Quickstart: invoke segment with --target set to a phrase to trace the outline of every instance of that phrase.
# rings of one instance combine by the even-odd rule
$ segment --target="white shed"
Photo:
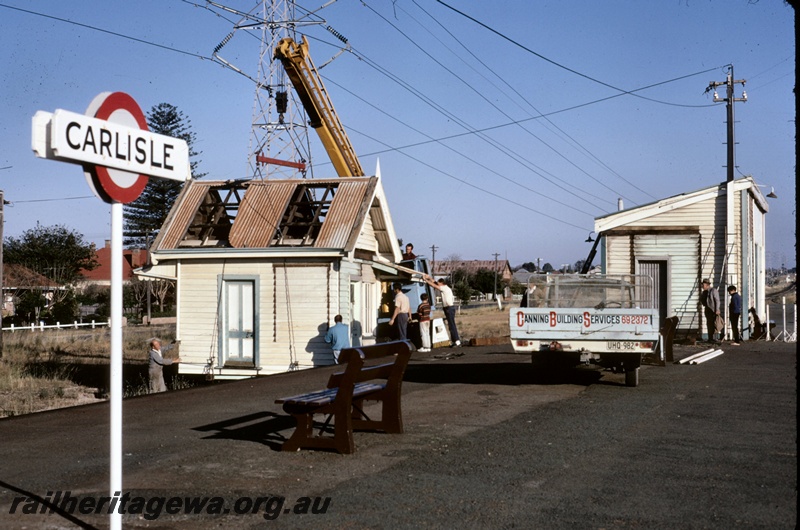
[[[404,276],[392,264],[400,261],[399,248],[379,176],[330,179],[191,181],[183,189],[151,249],[152,266],[136,272],[142,277],[170,278],[176,281],[177,331],[181,358],[180,373],[213,375],[218,378],[249,377],[333,363],[332,351],[322,338],[338,313],[350,327],[353,345],[374,341],[379,313],[388,283]]]
[[[704,335],[705,327],[699,304],[700,280],[709,277],[713,286],[719,289],[721,300],[727,313],[727,286],[736,285],[743,301],[743,322],[744,338],[748,337],[749,316],[746,309],[753,308],[761,320],[765,321],[765,217],[768,210],[767,202],[752,177],[745,177],[596,218],[594,231],[602,237],[599,243],[602,271],[607,274],[647,274],[653,277],[662,320],[673,315],[679,318],[677,337],[693,340]]]

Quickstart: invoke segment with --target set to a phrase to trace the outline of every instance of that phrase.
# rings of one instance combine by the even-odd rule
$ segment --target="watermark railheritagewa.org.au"
[[[136,515],[148,520],[155,520],[164,515],[236,515],[259,514],[265,519],[274,520],[282,514],[325,514],[330,507],[331,497],[300,497],[293,503],[281,496],[247,496],[239,497],[231,503],[218,496],[141,496],[128,493],[115,492],[114,496],[86,496],[72,495],[70,491],[49,491],[45,497],[33,496],[17,496],[12,501],[8,514],[67,514],[71,515],[110,514],[114,513]]]

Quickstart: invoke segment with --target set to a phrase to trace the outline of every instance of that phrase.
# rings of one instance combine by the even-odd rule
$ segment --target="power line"
[[[440,106],[425,97],[417,90],[376,64],[359,51],[353,49],[352,53],[374,68],[388,77],[450,119],[458,123],[467,130],[467,134],[478,134],[482,138],[497,149],[557,187],[583,200],[571,189],[567,189],[544,176],[540,171],[546,172],[543,168],[537,167],[538,171],[532,168],[535,164],[526,160],[520,155],[503,146],[499,145],[492,139],[482,135],[481,133],[492,128],[477,129],[466,124]],[[411,38],[394,24],[369,6],[364,4],[371,11],[388,24],[438,65],[458,79],[473,91],[472,85],[453,72],[421,47],[416,40]],[[626,199],[625,194],[614,189],[587,172],[546,142],[522,126],[522,129],[528,133],[584,174],[605,188]],[[632,95],[636,92],[664,83],[655,83],[647,87],[643,87],[634,91],[626,91],[615,88],[619,93],[607,98],[602,98],[597,102],[625,95]],[[602,165],[629,185],[650,197],[651,195],[623,177],[604,164],[596,156],[592,155]],[[528,119],[512,120],[508,125],[520,125]],[[590,194],[595,201],[599,200],[611,204],[610,200],[606,201],[596,195]],[[481,95],[482,98],[488,102],[506,116],[511,118],[496,106]],[[555,113],[547,113],[530,119],[544,118]],[[705,69],[703,73],[718,69],[716,68]],[[563,180],[548,172],[555,179],[561,181]],[[571,108],[578,108],[587,104],[572,106]],[[716,105],[704,105],[696,107],[712,107]],[[572,188],[584,192],[583,188]],[[688,76],[682,76],[674,80],[683,78]],[[651,98],[642,98],[647,100]]]
[[[618,91],[623,95],[632,95],[639,98],[656,103],[671,106],[694,108],[706,107],[708,105],[693,105],[679,104],[662,101],[636,94],[632,91],[628,91],[595,78],[566,66],[535,51],[471,16],[449,5],[441,0],[435,0],[440,4],[484,28],[505,40],[531,54],[557,67],[565,70],[576,75],[611,89]]]
[[[66,23],[119,37],[143,44],[194,57],[206,60],[213,60],[209,57],[205,56],[196,53],[190,52],[169,46],[149,41],[117,32],[78,22],[67,19],[4,4],[0,4],[1,7],[18,11],[33,15]]]
[[[499,151],[512,159],[524,167],[553,185],[581,200],[595,207],[598,200],[610,204],[614,203],[580,189],[570,189],[555,181],[563,182],[563,180],[516,153],[502,146],[482,135],[478,134],[480,138]],[[427,104],[447,118],[456,122],[460,122],[459,118],[444,109],[422,93],[362,54],[355,49],[351,49],[351,53],[380,73],[396,83],[416,97]],[[476,131],[487,131],[493,128],[476,129],[465,124],[458,123],[465,129],[464,133],[450,136],[450,138],[476,134]],[[404,123],[375,105],[369,104],[394,120]],[[594,201],[589,201],[574,191],[582,191],[591,197]],[[505,176],[501,177],[526,189],[530,189]],[[366,102],[367,101],[339,85],[336,85],[352,94],[359,99]],[[422,134],[418,129],[408,126],[416,132]],[[545,173],[553,178],[548,178]]]
[[[18,11],[55,20],[66,23],[75,25],[100,32],[123,38],[144,44],[202,59],[214,60],[212,58],[195,53],[185,51],[177,48],[156,43],[142,39],[126,35],[118,32],[112,31],[67,19],[45,14],[4,4],[0,4],[0,7],[4,7]],[[491,130],[510,125],[517,125],[535,119],[544,118],[555,114],[572,110],[624,95],[637,95],[633,93],[667,82],[662,82],[645,87],[632,91],[627,91],[606,85],[621,92],[612,96],[577,105],[564,109],[519,120],[513,120],[505,124],[489,127],[482,129],[469,128],[465,123],[461,125],[469,130],[463,134],[453,135],[445,139],[472,134],[480,133]],[[436,170],[447,176],[463,183],[478,190],[524,208],[552,219],[577,228],[582,228],[568,222],[555,218],[509,199],[492,192],[471,184],[464,180],[456,177],[436,168],[404,153],[408,157]],[[460,120],[455,116],[446,112],[445,110],[426,98],[418,91],[401,82],[397,77],[385,71],[382,73],[416,95],[439,111],[460,123]],[[383,70],[371,61],[366,60],[367,63],[378,71]],[[420,145],[424,143],[436,142],[440,142],[444,139],[433,139],[426,142],[422,142],[414,145]],[[66,200],[81,199],[86,197],[73,197],[75,198],[55,199],[49,199],[53,201],[60,200]],[[486,138],[483,139],[497,148],[502,150],[499,146],[495,145],[493,140]],[[199,7],[204,7],[197,4],[183,0],[185,3]],[[48,202],[48,199],[36,201],[17,201],[20,202]],[[503,37],[515,44],[524,48],[523,46],[504,36]],[[542,58],[559,66],[563,66],[548,59],[541,56]],[[574,194],[572,191],[559,186],[569,193]],[[668,104],[647,98],[642,98],[660,103]],[[442,4],[451,9],[453,8],[438,0]],[[540,56],[531,50],[527,50],[535,55]],[[527,189],[524,185],[511,181]],[[396,151],[403,148],[391,148]],[[716,106],[714,105],[704,105],[704,107]],[[583,75],[578,72],[573,72],[579,75]],[[676,79],[681,79],[688,76],[684,76]],[[592,79],[593,80],[605,85],[605,84],[596,80]],[[512,156],[508,151],[507,156]],[[675,105],[678,106],[689,106],[687,105]],[[483,24],[475,20],[476,23]],[[550,181],[553,185],[558,185]],[[705,71],[706,72],[714,69],[710,69]],[[357,56],[361,55],[353,53]],[[598,197],[593,197],[600,200]],[[491,28],[486,27],[492,31]],[[363,54],[362,56],[358,58],[363,58]],[[218,13],[216,16],[220,16]]]
[[[441,144],[445,147],[454,151],[472,161],[470,158],[451,148],[442,143],[446,140],[453,139],[474,134],[471,130],[465,132],[438,138],[432,138],[421,131],[407,124],[401,120],[389,114],[381,108],[371,103],[357,95],[343,86],[326,77],[326,81],[333,84],[374,108],[385,115],[406,126],[417,133],[428,136],[428,140],[425,140],[401,146],[389,146],[384,150],[372,151],[361,156],[372,156],[389,152],[400,152],[415,147],[432,143],[437,143]],[[607,97],[576,105],[541,115],[479,129],[477,130],[483,132],[505,127],[556,114],[565,112],[622,96],[623,94],[616,94]],[[670,83],[690,77],[700,75],[717,69],[713,68],[659,82],[635,89],[634,92],[648,89],[657,86]],[[404,82],[400,80],[393,79],[393,75],[385,71],[379,66],[365,56],[361,56],[359,51],[353,50],[354,55],[382,74],[397,82],[403,87]],[[386,144],[360,131],[354,131],[381,144],[386,145]],[[405,88],[424,101],[424,96],[418,95],[414,89],[404,87]],[[584,200],[570,191],[565,189],[557,184],[550,181],[550,182],[578,198]],[[507,178],[503,177],[515,184],[526,189],[530,189],[525,186]],[[562,203],[543,194],[546,198]],[[534,193],[542,195],[539,191]]]
[[[61,198],[39,199],[12,201],[9,204],[12,206],[16,204],[30,203],[49,202],[55,202],[69,200],[95,199],[95,196],[80,196],[76,197],[65,197]]]
[[[417,0],[412,0],[415,5],[454,40],[465,50],[484,68],[490,72],[506,86],[511,89],[514,93],[518,97],[528,105],[537,113],[541,115],[541,111],[532,103],[499,73],[494,70],[474,53],[452,32],[448,28],[448,27],[422,7]],[[576,146],[587,155],[611,173],[616,176],[624,182],[649,197],[655,199],[655,197],[645,190],[640,188],[625,178],[601,160],[582,144],[565,131],[559,127],[548,117],[544,116],[544,120],[552,126],[557,131],[567,138]],[[496,86],[487,76],[481,76],[493,85]],[[523,126],[523,130],[527,130]]]
[[[578,208],[571,204],[566,203],[520,183],[504,175],[495,169],[465,154],[446,144],[441,141],[437,141],[422,131],[388,113],[378,106],[367,101],[341,85],[325,77],[325,81],[347,92],[364,103],[381,113],[414,131],[424,136],[428,137],[430,141],[422,142],[426,144],[434,141],[442,147],[455,153],[464,158],[468,161],[497,176],[523,189],[566,207],[574,210],[580,213],[586,213],[585,211]],[[372,156],[383,153],[390,152],[399,152],[412,146],[393,147],[378,139],[354,128],[350,127],[349,130],[365,137],[387,147],[387,149],[364,154],[361,156]],[[585,201],[589,206],[597,207],[597,203],[593,203],[575,194],[570,190],[565,188],[551,181],[542,175],[541,176],[550,182],[579,199]]]
[[[511,204],[518,206],[529,211],[543,216],[554,221],[585,231],[585,226],[580,226],[565,220],[560,219],[542,212],[524,204],[500,195],[494,192],[473,184],[466,180],[458,177],[419,159],[403,151],[399,151],[400,154],[414,161],[447,177],[457,181],[467,186]]]
[[[505,116],[510,119],[508,115],[465,80],[420,46],[418,42],[410,37],[394,24],[371,7],[365,4],[366,7],[382,20],[394,29],[427,57],[447,72],[463,83],[468,89],[474,92],[482,99],[488,103]],[[495,140],[480,133],[476,133],[486,142],[505,154],[518,162],[525,159],[523,156],[502,145],[498,144]],[[583,172],[599,184],[615,194],[619,194],[618,192],[596,178],[588,174],[541,139],[526,130],[530,134],[547,147],[563,158],[569,163]],[[443,107],[437,105],[433,107],[466,129],[474,132],[475,128],[444,109]],[[592,196],[597,200],[604,200],[596,196]],[[563,179],[554,176],[558,181]],[[574,195],[575,193],[565,189],[565,190]],[[549,179],[545,179],[553,184]],[[526,161],[530,164],[533,162]]]
[[[78,26],[134,41],[198,58],[212,60],[212,58],[162,45],[108,30],[62,18],[15,7],[4,4],[0,4],[0,6],[34,15],[43,17]],[[585,228],[547,215],[534,209],[501,196],[497,194],[474,185],[464,180],[437,169],[440,172],[471,187],[505,201],[519,206],[531,211],[550,218],[553,220],[581,229]],[[46,202],[62,200],[70,200],[83,198],[87,197],[73,197],[75,198],[57,199],[45,199],[25,201],[16,201],[17,203],[28,202]],[[406,154],[409,157],[421,163],[423,162]],[[435,169],[427,164],[422,164]]]

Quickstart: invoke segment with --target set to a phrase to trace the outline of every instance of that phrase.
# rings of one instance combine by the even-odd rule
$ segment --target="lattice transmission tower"
[[[216,47],[212,56],[214,60],[251,79],[256,84],[248,151],[247,172],[248,178],[293,178],[310,176],[310,150],[307,121],[304,111],[280,62],[273,59],[273,53],[280,40],[285,37],[296,39],[296,29],[303,26],[324,24],[323,20],[313,13],[302,10],[301,17],[297,16],[298,8],[293,0],[263,0],[249,12],[244,12],[210,1],[210,5],[241,17],[232,30]],[[224,59],[220,53],[236,33],[241,31],[260,32],[260,45],[257,74],[253,76]]]

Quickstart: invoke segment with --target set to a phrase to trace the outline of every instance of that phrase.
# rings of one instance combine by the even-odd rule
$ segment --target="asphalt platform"
[[[644,365],[636,389],[624,386],[624,375],[587,367],[554,374],[537,373],[526,356],[513,354],[509,345],[444,349],[414,354],[403,385],[405,434],[356,433],[353,456],[323,451],[280,452],[280,444],[293,430],[293,421],[273,400],[323,387],[335,366],[132,398],[124,401],[123,491],[114,502],[126,503],[123,528],[182,529],[231,528],[650,528],[796,528],[797,510],[797,354],[795,342],[749,342],[740,346],[722,345],[724,354],[701,365]],[[109,519],[99,498],[109,496],[109,406],[101,403],[0,420],[0,528],[109,528]],[[706,346],[676,346],[675,359],[682,359]]]

